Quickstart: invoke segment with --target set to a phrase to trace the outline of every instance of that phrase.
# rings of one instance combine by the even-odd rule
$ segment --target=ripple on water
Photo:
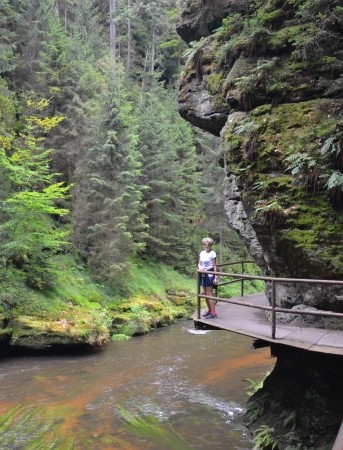
[[[202,335],[210,333],[213,330],[203,330],[191,329],[187,329],[187,332],[191,334],[200,335]]]

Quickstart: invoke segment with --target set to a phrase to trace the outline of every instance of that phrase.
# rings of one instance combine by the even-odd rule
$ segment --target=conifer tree
[[[190,241],[192,219],[194,218],[196,207],[196,194],[197,188],[195,147],[193,146],[192,135],[189,125],[181,119],[177,112],[174,93],[164,90],[161,86],[155,85],[155,92],[145,94],[144,101],[140,111],[139,148],[142,155],[142,174],[140,180],[145,189],[143,192],[146,205],[147,222],[149,226],[147,240],[147,252],[180,269],[186,270],[192,257]]]
[[[141,212],[141,191],[137,183],[140,172],[139,155],[136,150],[137,140],[137,127],[133,117],[131,104],[128,100],[123,81],[124,77],[123,69],[114,62],[102,60],[99,72],[103,79],[103,88],[91,105],[90,128],[89,137],[86,142],[86,151],[84,157],[77,166],[76,175],[77,184],[75,193],[76,207],[74,213],[75,228],[74,243],[89,264],[94,274],[100,279],[110,281],[130,270],[130,259],[143,245],[141,234],[144,230],[144,217]]]

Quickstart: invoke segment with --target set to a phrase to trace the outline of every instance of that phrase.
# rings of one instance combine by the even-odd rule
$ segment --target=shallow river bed
[[[194,448],[204,450],[248,450],[253,448],[252,441],[243,424],[242,419],[247,398],[246,389],[249,384],[245,379],[261,380],[264,373],[273,368],[275,361],[270,355],[270,349],[251,350],[252,339],[225,331],[200,331],[194,330],[192,321],[185,321],[151,333],[124,341],[111,342],[102,352],[83,355],[71,355],[8,357],[0,359],[0,430],[2,450],[73,449],[180,450]]]

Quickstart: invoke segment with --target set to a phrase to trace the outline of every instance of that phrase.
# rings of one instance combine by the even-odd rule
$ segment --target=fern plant
[[[272,428],[266,425],[261,425],[260,427],[255,430],[255,435],[253,440],[255,444],[253,450],[260,450],[269,449],[274,450],[278,448],[278,441],[274,436],[274,428]]]
[[[292,154],[283,160],[284,163],[288,164],[285,171],[291,171],[292,176],[296,176],[307,173],[309,169],[317,165],[317,160],[313,157],[307,153],[303,153],[299,152],[298,153]]]
[[[273,211],[277,211],[282,209],[277,199],[271,203],[266,202],[268,201],[263,200],[259,200],[255,202],[255,205],[258,207],[254,210],[257,212],[262,213]]]
[[[325,141],[320,151],[321,154],[325,156],[326,155],[335,153],[336,155],[337,156],[340,150],[339,144],[340,143],[336,142],[335,143],[336,137],[332,136],[325,140]]]
[[[243,381],[246,381],[250,383],[250,385],[244,390],[246,390],[248,395],[250,396],[252,395],[261,388],[263,387],[263,384],[265,379],[271,372],[272,371],[268,371],[264,374],[264,378],[263,379],[258,381],[254,381],[250,379],[246,379]]]
[[[339,171],[334,171],[329,178],[325,186],[326,187],[331,190],[335,188],[338,188],[343,191],[343,174]]]
[[[283,424],[286,428],[287,426],[292,427],[292,431],[294,431],[296,427],[296,423],[297,415],[295,411],[293,411],[293,412],[289,414],[286,412],[282,413],[281,416],[283,416],[287,415],[283,423]]]
[[[198,41],[193,41],[189,43],[189,48],[188,48],[183,52],[181,56],[184,58],[188,59],[193,58],[200,47],[202,46],[203,42],[203,38],[202,38]]]
[[[241,121],[239,125],[235,128],[234,135],[239,136],[243,135],[248,136],[249,136],[257,129],[258,125],[254,121],[249,118],[246,118]]]

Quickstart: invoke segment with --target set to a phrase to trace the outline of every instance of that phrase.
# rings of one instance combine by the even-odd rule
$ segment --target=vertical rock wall
[[[264,274],[279,277],[343,280],[343,217],[343,104],[341,97],[343,90],[340,73],[343,69],[339,56],[343,50],[343,14],[334,1],[320,2],[312,9],[309,2],[299,2],[299,10],[294,4],[278,0],[249,3],[249,22],[244,3],[232,1],[185,0],[181,3],[178,30],[186,42],[198,39],[192,46],[194,53],[188,60],[180,78],[179,109],[181,116],[193,124],[222,138],[223,150],[227,173],[225,206],[230,224],[238,233]],[[309,284],[282,285],[277,283],[277,304],[286,308],[301,304],[326,310],[343,311],[343,290],[338,287],[330,288]]]

